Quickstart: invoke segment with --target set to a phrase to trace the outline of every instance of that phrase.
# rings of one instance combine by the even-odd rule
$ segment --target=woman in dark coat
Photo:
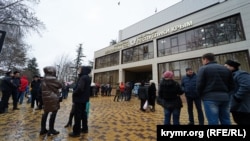
[[[49,137],[51,134],[56,135],[54,134],[59,134],[59,131],[57,131],[54,129],[54,125],[56,117],[57,112],[60,107],[59,99],[60,97],[59,89],[63,88],[62,87],[62,83],[59,82],[56,77],[56,68],[52,66],[48,66],[43,69],[45,74],[45,76],[42,82],[42,96],[44,113],[42,116],[41,124],[41,128],[40,135],[46,134],[47,133]],[[52,112],[51,116],[50,114],[49,126],[49,130],[46,129],[46,122],[49,112]]]
[[[171,120],[171,116],[173,116],[173,125],[178,125],[180,124],[179,119],[180,121],[180,115],[182,104],[181,99],[179,95],[183,94],[183,92],[181,88],[179,83],[174,80],[173,79],[174,74],[170,71],[166,71],[164,74],[164,78],[160,83],[159,92],[158,96],[164,100],[165,100],[164,111],[164,125],[171,125],[170,120]]]
[[[140,110],[144,112],[147,110],[143,109],[143,107],[145,103],[148,99],[148,88],[149,87],[145,86],[145,82],[141,82],[141,84],[138,90],[138,94],[139,98],[141,101],[140,106]]]
[[[156,88],[155,84],[151,79],[150,84],[148,91],[148,97],[149,95],[148,101],[149,105],[153,106],[152,107],[151,111],[154,112],[155,110],[155,106],[156,92]]]
[[[88,133],[88,129],[87,110],[87,104],[89,101],[90,96],[91,78],[89,77],[90,71],[91,73],[91,68],[87,66],[83,66],[79,68],[78,73],[79,77],[75,88],[73,92],[73,97],[74,109],[73,114],[74,112],[74,121],[73,132],[69,133],[69,136],[74,137],[79,137],[80,135],[80,133]],[[81,122],[82,124],[82,129],[81,126]]]

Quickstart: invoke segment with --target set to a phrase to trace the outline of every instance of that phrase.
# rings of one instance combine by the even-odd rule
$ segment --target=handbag
[[[143,109],[146,110],[148,106],[148,100],[146,100],[143,106]]]

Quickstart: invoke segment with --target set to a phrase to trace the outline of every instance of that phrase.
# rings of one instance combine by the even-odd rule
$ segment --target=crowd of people
[[[194,125],[193,105],[194,103],[198,114],[199,125],[204,125],[204,119],[203,110],[204,108],[205,115],[209,125],[231,125],[230,112],[232,113],[233,119],[236,124],[241,125],[249,125],[250,121],[248,120],[250,115],[250,111],[248,107],[250,106],[250,74],[245,71],[239,70],[240,63],[236,61],[231,60],[227,60],[224,65],[218,64],[215,60],[215,55],[212,53],[205,53],[201,58],[203,66],[200,67],[196,75],[191,68],[186,68],[186,76],[181,79],[181,85],[173,79],[173,72],[169,71],[164,72],[163,79],[160,83],[158,93],[159,103],[164,109],[164,125],[171,125],[170,118],[173,115],[173,125],[179,125],[180,111],[182,106],[182,102],[179,97],[183,94],[185,94],[187,104],[189,119],[188,125]],[[202,108],[202,102],[204,107]]]
[[[240,63],[232,60],[227,60],[224,65],[219,64],[215,61],[215,57],[213,53],[206,53],[201,58],[203,66],[201,66],[196,74],[191,67],[186,68],[186,76],[182,77],[181,82],[174,80],[174,73],[169,70],[164,72],[158,87],[151,79],[148,86],[143,80],[140,85],[136,85],[132,82],[121,82],[116,84],[114,97],[113,101],[130,101],[132,94],[135,89],[140,101],[140,109],[143,113],[150,105],[150,111],[155,112],[155,104],[156,100],[164,109],[164,125],[180,125],[180,115],[183,104],[180,95],[185,95],[187,105],[188,117],[189,121],[188,125],[195,125],[193,110],[193,105],[195,105],[198,117],[198,125],[204,125],[204,113],[209,125],[231,125],[230,112],[232,113],[233,119],[238,125],[249,125],[250,109],[250,74],[245,71],[239,70]],[[1,84],[2,96],[0,104],[0,114],[7,113],[9,108],[9,98],[12,97],[13,101],[13,110],[19,110],[18,103],[22,104],[25,96],[29,95],[29,101],[33,109],[36,103],[37,110],[44,110],[41,120],[41,126],[40,135],[54,135],[59,134],[59,131],[55,130],[54,126],[57,113],[60,108],[60,102],[68,97],[69,87],[68,83],[63,83],[58,80],[56,76],[56,68],[52,66],[48,66],[44,68],[44,77],[34,76],[30,83],[25,75],[20,76],[20,72],[16,71],[12,73],[12,71],[8,71],[3,79]],[[72,126],[74,116],[73,131],[68,135],[72,137],[79,137],[81,133],[88,133],[88,118],[89,100],[91,96],[98,96],[99,88],[102,96],[112,96],[112,86],[109,84],[91,84],[91,79],[89,76],[91,69],[86,66],[81,66],[78,71],[78,78],[73,89],[72,98],[72,107],[69,116],[69,120],[65,127]],[[46,128],[46,122],[50,112],[49,129]],[[162,103],[157,101],[161,99]],[[171,116],[173,120],[171,123]]]

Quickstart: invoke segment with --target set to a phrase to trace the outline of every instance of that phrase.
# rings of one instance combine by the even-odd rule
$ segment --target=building
[[[117,44],[109,46],[95,52],[94,56],[95,60],[93,75],[93,81],[100,83],[109,83],[114,85],[118,82],[139,81],[146,81],[153,80],[158,84],[165,70],[173,70],[176,80],[180,80],[186,74],[185,67],[192,67],[196,73],[201,64],[201,56],[206,53],[210,52],[216,54],[216,59],[218,63],[223,64],[228,59],[238,60],[241,64],[241,69],[250,72],[249,63],[250,39],[250,0],[206,0],[202,1],[198,0],[184,0],[176,4],[139,22],[119,31],[119,40]]]

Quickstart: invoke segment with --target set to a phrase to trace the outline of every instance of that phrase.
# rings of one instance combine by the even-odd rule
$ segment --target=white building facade
[[[181,80],[182,76],[186,75],[185,68],[190,67],[196,72],[201,65],[201,56],[206,53],[214,53],[218,63],[223,64],[228,59],[238,60],[241,64],[240,69],[250,72],[249,63],[250,39],[250,0],[207,0],[203,1],[197,0],[184,0],[176,4],[139,22],[119,31],[119,40],[117,44],[109,46],[95,52],[94,57],[95,57],[93,75],[93,82],[104,84],[109,83],[114,86],[118,82],[127,82],[131,81],[136,82],[153,80],[157,84],[158,84],[164,71],[169,70],[173,71],[176,80]]]

